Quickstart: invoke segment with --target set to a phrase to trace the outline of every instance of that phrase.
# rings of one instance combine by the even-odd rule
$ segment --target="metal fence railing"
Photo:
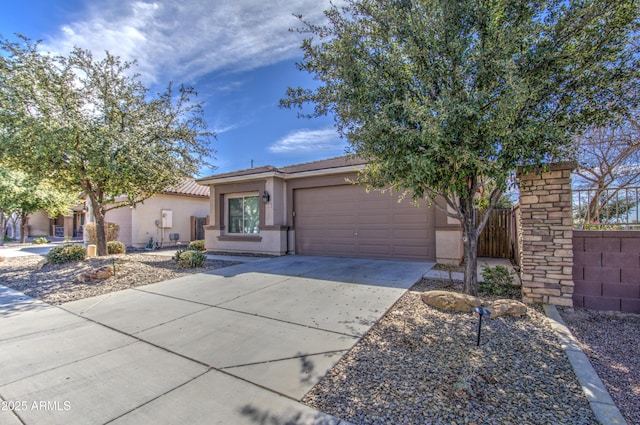
[[[573,210],[574,228],[584,230],[640,230],[640,187],[626,187],[624,188],[611,188],[602,190],[594,189],[573,189]]]

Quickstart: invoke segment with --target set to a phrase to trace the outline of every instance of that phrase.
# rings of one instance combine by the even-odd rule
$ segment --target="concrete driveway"
[[[73,302],[56,307],[28,298],[10,289],[0,287],[0,424],[181,424],[346,424],[338,419],[306,407],[298,402],[389,308],[415,282],[432,267],[434,263],[319,257],[288,256],[262,260]]]

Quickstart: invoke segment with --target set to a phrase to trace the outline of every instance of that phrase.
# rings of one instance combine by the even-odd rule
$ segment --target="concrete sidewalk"
[[[262,260],[64,304],[60,308],[27,298],[9,289],[0,290],[0,396],[5,404],[13,402],[14,412],[0,410],[0,424],[143,424],[210,423],[229,424],[346,424],[339,419],[303,406],[299,401],[319,380],[393,304],[407,289],[432,267],[434,263],[317,257],[289,256]]]

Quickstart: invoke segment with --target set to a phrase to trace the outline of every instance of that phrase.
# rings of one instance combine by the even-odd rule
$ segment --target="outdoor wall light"
[[[488,309],[481,307],[476,307],[471,310],[479,315],[479,320],[477,338],[477,346],[481,345],[480,344],[481,332],[482,319],[484,315],[487,315],[489,318],[491,313]]]
[[[268,203],[270,200],[270,195],[266,190],[263,192],[262,199],[264,203]]]

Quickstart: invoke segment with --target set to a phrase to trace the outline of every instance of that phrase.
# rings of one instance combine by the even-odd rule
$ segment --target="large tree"
[[[1,46],[6,56],[0,56],[0,152],[13,166],[38,176],[45,176],[61,187],[85,192],[96,220],[98,255],[107,254],[104,223],[106,211],[125,206],[131,206],[178,182],[181,177],[192,175],[205,163],[205,158],[213,152],[208,147],[210,138],[214,136],[208,129],[203,118],[202,104],[193,102],[194,92],[190,87],[181,87],[177,90],[170,84],[165,91],[152,96],[132,68],[134,64],[123,61],[107,52],[103,59],[95,59],[90,51],[76,48],[66,56],[55,56],[41,52],[37,43],[22,38],[17,43],[2,39]]]
[[[310,73],[320,82],[317,88],[289,88],[281,106],[301,108],[301,115],[312,117],[333,114],[339,131],[349,140],[351,151],[369,162],[361,179],[372,187],[391,187],[417,198],[442,196],[446,204],[440,207],[461,221],[465,251],[465,292],[477,293],[477,240],[489,214],[506,188],[510,176],[518,165],[536,165],[562,156],[572,134],[595,122],[603,122],[611,113],[622,112],[628,104],[629,83],[637,76],[638,64],[628,40],[638,23],[638,2],[630,0],[536,1],[498,0],[347,0],[344,7],[333,6],[325,13],[328,23],[320,25],[304,21],[300,31],[310,34],[303,43],[304,58],[297,67]],[[475,197],[488,181],[492,183],[485,219],[475,224]],[[304,110],[306,104],[314,105],[311,111]]]

